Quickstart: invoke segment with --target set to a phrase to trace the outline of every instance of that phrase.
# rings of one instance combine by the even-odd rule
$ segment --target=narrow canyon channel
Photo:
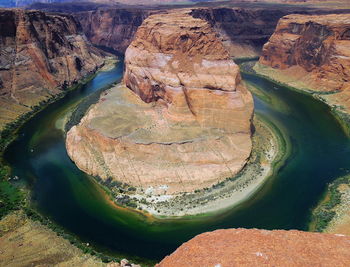
[[[49,106],[26,123],[19,132],[19,138],[9,146],[5,153],[5,159],[12,168],[13,176],[19,176],[19,183],[24,183],[31,189],[33,204],[41,213],[79,237],[81,241],[92,244],[100,251],[113,255],[120,255],[137,260],[158,260],[172,252],[183,242],[200,233],[220,228],[231,228],[296,229],[307,230],[311,211],[324,192],[328,183],[350,171],[350,141],[328,106],[310,96],[296,92],[251,74],[242,74],[249,87],[254,87],[255,112],[276,126],[285,136],[292,148],[287,159],[258,192],[240,205],[213,216],[198,216],[173,220],[149,218],[122,208],[116,208],[102,189],[92,178],[80,171],[68,157],[65,147],[63,127],[66,118],[78,103],[87,96],[121,79],[124,66],[120,63],[111,70],[99,72],[93,79],[79,89],[69,92],[66,97]]]

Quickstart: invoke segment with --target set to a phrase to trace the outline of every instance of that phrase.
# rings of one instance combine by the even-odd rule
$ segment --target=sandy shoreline
[[[255,116],[254,123],[256,128],[256,132],[253,137],[253,150],[249,161],[240,173],[236,176],[218,184],[209,189],[200,190],[195,193],[186,193],[174,196],[168,195],[149,196],[137,193],[128,195],[137,205],[139,210],[155,217],[160,218],[171,218],[189,216],[210,214],[228,209],[241,203],[251,197],[254,193],[258,191],[261,187],[272,174],[276,166],[276,162],[283,162],[283,159],[286,155],[281,147],[286,141],[280,133],[277,133],[269,123],[260,117]],[[123,196],[118,194],[115,198],[116,204]]]

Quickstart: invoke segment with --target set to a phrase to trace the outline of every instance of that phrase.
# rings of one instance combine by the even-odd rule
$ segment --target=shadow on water
[[[85,242],[92,243],[100,250],[113,254],[122,254],[130,258],[134,256],[158,260],[170,253],[183,242],[202,232],[222,228],[239,227],[273,229],[305,229],[310,211],[325,190],[326,184],[345,173],[350,167],[349,140],[346,136],[326,105],[306,95],[292,91],[261,78],[250,75],[243,75],[246,82],[259,90],[265,97],[255,97],[255,112],[263,115],[282,129],[288,136],[292,144],[292,152],[284,166],[249,200],[225,213],[211,217],[201,217],[184,220],[149,220],[137,214],[116,208],[108,201],[96,182],[77,168],[68,157],[65,148],[63,132],[57,128],[57,123],[84,97],[104,87],[117,81],[121,78],[123,66],[121,64],[112,70],[100,73],[92,80],[80,89],[71,92],[63,99],[51,105],[28,122],[20,131],[20,138],[7,149],[4,157],[13,168],[13,173],[27,182],[32,191],[34,204],[41,213],[49,217]]]

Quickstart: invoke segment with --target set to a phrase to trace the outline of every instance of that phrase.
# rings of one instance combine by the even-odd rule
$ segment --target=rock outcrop
[[[260,55],[262,47],[268,40],[274,31],[278,21],[281,17],[297,11],[288,9],[281,9],[247,8],[200,8],[192,10],[191,14],[196,18],[201,18],[207,20],[210,24],[220,35],[225,47],[233,57],[250,57]]]
[[[336,15],[332,15],[314,16],[290,15],[283,17],[279,22],[275,32],[263,49],[262,55],[259,62],[264,65],[270,66],[276,69],[283,70],[288,74],[297,75],[302,74],[302,79],[307,87],[313,90],[320,91],[340,91],[349,88],[350,70],[350,14],[346,14]]]
[[[208,23],[200,19],[196,19],[181,10],[169,14],[153,15],[147,18],[139,28],[134,40],[126,51],[124,81],[127,88],[122,85],[112,89],[102,96],[98,104],[94,105],[80,123],[68,132],[66,141],[68,154],[79,168],[90,174],[99,176],[103,179],[114,179],[141,188],[147,192],[172,194],[191,191],[211,186],[227,178],[235,175],[245,164],[251,150],[251,121],[253,109],[252,97],[245,87],[241,80],[238,66],[233,62],[217,36]]]
[[[99,51],[90,45],[82,31],[79,23],[70,15],[47,14],[39,11],[26,11],[18,9],[0,9],[0,101],[1,105],[0,110],[1,114],[0,123],[2,125],[13,120],[19,115],[29,111],[34,106],[60,92],[90,73],[103,63],[102,57]]]
[[[228,267],[241,266],[288,266],[292,267],[321,266],[341,266],[345,267],[350,265],[350,237],[342,235],[326,234],[303,232],[294,230],[290,231],[278,230],[271,231],[252,229],[226,229],[200,234],[182,245],[173,253],[162,260],[156,267],[191,266],[191,267],[214,266]]]
[[[150,12],[149,10],[135,9],[128,9],[114,8],[101,8],[96,10],[85,12],[79,12],[74,15],[80,22],[87,37],[94,45],[110,48],[120,53],[124,53],[126,49],[130,44],[138,28],[142,23],[144,19],[148,16]]]
[[[289,15],[281,18],[275,32],[271,37],[268,43],[264,46],[263,51],[258,64],[255,68],[259,73],[266,75],[300,89],[317,93],[327,102],[331,105],[338,106],[342,106],[344,112],[350,113],[350,102],[348,101],[350,96],[350,14],[332,14],[323,16]]]

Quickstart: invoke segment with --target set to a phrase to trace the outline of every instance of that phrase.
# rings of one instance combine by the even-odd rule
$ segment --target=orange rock
[[[182,245],[174,252],[169,256],[165,257],[156,267],[168,267],[189,266],[194,267],[215,266],[219,267],[252,266],[288,266],[292,267],[325,266],[332,266],[343,267],[350,266],[350,237],[342,235],[326,234],[305,232],[293,230],[292,231],[276,230],[272,231],[252,229],[226,229],[200,234]]]
[[[259,62],[263,64],[279,70],[283,70],[283,74],[291,77],[295,77],[303,83],[303,86],[316,91],[341,91],[349,88],[350,74],[350,14],[314,15],[316,16],[304,15],[289,15],[281,18],[274,33],[265,45]]]
[[[58,14],[48,14],[38,11],[28,11],[17,9],[0,9],[0,88],[2,115],[0,126],[3,122],[5,116],[7,120],[15,119],[14,114],[18,115],[14,106],[19,106],[23,109],[37,105],[41,101],[61,92],[65,89],[97,69],[104,62],[101,53],[88,42],[81,30],[80,24],[70,15]],[[4,110],[13,110],[10,113]]]
[[[217,35],[206,21],[194,18],[182,10],[165,14],[153,15],[147,18],[138,30],[134,40],[126,51],[124,81],[129,90],[123,85],[113,88],[103,96],[104,100],[92,107],[78,126],[74,127],[68,132],[66,144],[68,153],[80,169],[104,179],[110,178],[127,183],[155,194],[188,192],[211,186],[225,179],[233,176],[243,168],[251,152],[251,120],[253,112],[253,102],[251,94],[242,83],[238,67],[231,59]]]

